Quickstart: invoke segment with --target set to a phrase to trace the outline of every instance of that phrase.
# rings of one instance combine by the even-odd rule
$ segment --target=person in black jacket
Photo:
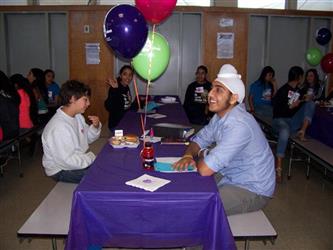
[[[192,82],[187,88],[185,96],[184,105],[183,105],[188,118],[192,124],[201,125],[206,125],[209,120],[209,114],[207,102],[208,98],[208,93],[211,89],[212,85],[207,79],[207,75],[208,71],[207,67],[201,64],[196,71],[196,81]]]
[[[273,129],[278,135],[278,140],[276,152],[276,174],[277,182],[282,182],[282,161],[284,157],[288,142],[289,136],[296,133],[300,140],[304,140],[306,130],[311,123],[315,108],[315,103],[310,100],[306,100],[298,87],[303,80],[304,72],[302,68],[298,66],[294,66],[290,68],[288,76],[288,82],[281,87],[273,98]]]
[[[129,86],[133,78],[133,68],[129,65],[124,65],[120,70],[118,78],[116,80],[110,79],[107,82],[110,86],[107,98],[104,103],[105,107],[109,113],[109,117],[108,126],[111,132],[115,128],[123,117],[126,112],[130,109],[132,102],[132,98]]]
[[[3,131],[3,140],[12,139],[19,135],[19,110],[20,98],[14,86],[4,72],[0,71],[0,126]]]

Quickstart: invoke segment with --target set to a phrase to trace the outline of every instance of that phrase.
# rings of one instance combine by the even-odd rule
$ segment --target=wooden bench
[[[326,145],[317,140],[310,137],[307,137],[306,141],[302,141],[296,138],[292,138],[290,143],[291,147],[289,162],[288,171],[288,179],[290,179],[291,175],[292,163],[295,161],[299,161],[299,159],[294,157],[294,149],[296,148],[307,155],[306,162],[306,175],[309,179],[310,167],[311,159],[315,160],[315,161],[324,166],[325,170],[325,176],[327,169],[333,172],[333,148]]]
[[[37,208],[18,231],[17,233],[19,237],[25,237],[30,238],[33,236],[46,237],[51,237],[52,243],[52,249],[56,250],[57,248],[56,238],[65,238],[68,234],[70,218],[71,206],[73,193],[78,184],[58,182],[55,186]],[[22,242],[23,238],[21,238]]]
[[[263,240],[266,245],[266,240],[270,240],[274,245],[274,242],[277,237],[277,233],[266,216],[262,210],[253,212],[228,216],[229,223],[233,236],[237,239],[245,239],[245,244],[244,249],[249,250],[250,244],[250,240]]]

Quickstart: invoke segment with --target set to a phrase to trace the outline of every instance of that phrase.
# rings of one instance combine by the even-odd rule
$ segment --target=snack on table
[[[123,137],[112,137],[111,139],[111,143],[114,145],[120,145],[122,140],[120,139]]]
[[[134,134],[126,134],[128,135],[120,136],[114,136],[109,139],[109,144],[115,148],[124,148],[126,147],[135,148],[140,144],[139,142],[139,138]]]
[[[126,143],[127,142],[137,143],[139,138],[138,137],[137,135],[133,134],[127,134],[123,137]]]

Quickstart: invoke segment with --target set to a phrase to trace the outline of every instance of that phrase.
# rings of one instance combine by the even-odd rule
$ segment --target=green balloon
[[[150,80],[152,81],[158,78],[166,69],[168,65],[170,57],[170,50],[169,45],[167,41],[161,34],[157,33],[149,32],[148,37],[144,46],[137,56],[135,56],[132,61],[132,65],[138,75],[139,75],[146,80]],[[150,63],[150,55],[151,57],[151,66]],[[148,72],[150,67],[150,73]],[[154,39],[152,38],[154,34]]]
[[[318,65],[321,61],[322,57],[323,56],[321,51],[317,48],[309,48],[306,54],[306,58],[308,63],[309,64],[313,66],[314,66]]]

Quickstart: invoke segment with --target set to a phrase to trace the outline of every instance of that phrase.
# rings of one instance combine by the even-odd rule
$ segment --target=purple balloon
[[[116,6],[109,10],[105,17],[103,28],[105,38],[109,46],[120,56],[125,58],[130,59],[136,56],[141,50],[145,44],[148,34],[148,27],[145,19],[143,15],[136,7],[129,5],[124,4]]]
[[[327,44],[330,40],[332,35],[329,29],[325,28],[320,28],[322,29],[317,30],[316,35],[316,41],[321,45],[323,45]]]

